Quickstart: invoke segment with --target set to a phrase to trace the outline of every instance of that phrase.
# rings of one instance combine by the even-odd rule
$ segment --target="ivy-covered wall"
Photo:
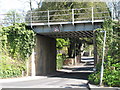
[[[1,27],[0,30],[0,78],[4,78],[17,77],[22,76],[22,73],[23,71],[26,72],[26,59],[27,61],[32,52],[32,48],[34,47],[35,43],[34,39],[35,37],[35,33],[31,30],[26,29],[26,25],[23,23],[19,24],[16,24],[11,26],[5,27]]]
[[[3,27],[2,30],[2,35],[3,39],[2,40],[2,44],[3,48],[5,48],[9,54],[9,56],[15,59],[20,60],[24,60],[29,57],[29,56],[32,52],[32,47],[33,49],[35,42],[34,44],[34,39],[35,33],[31,30],[27,30],[25,26],[25,24],[17,24],[7,27]]]

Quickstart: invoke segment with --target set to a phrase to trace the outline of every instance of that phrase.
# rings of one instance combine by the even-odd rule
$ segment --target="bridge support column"
[[[94,67],[96,67],[96,65],[98,62],[97,53],[98,55],[97,51],[97,47],[96,38],[96,32],[93,32],[93,37],[94,49]]]
[[[55,72],[56,70],[56,40],[53,38],[43,36],[39,35],[36,35],[36,41],[35,54],[36,52],[35,57],[35,66],[36,76],[44,76],[49,75]]]

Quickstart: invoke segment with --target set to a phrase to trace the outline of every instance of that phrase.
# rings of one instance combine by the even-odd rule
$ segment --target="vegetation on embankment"
[[[111,20],[106,20],[103,25],[103,28],[101,29],[96,30],[99,32],[96,33],[97,37],[97,45],[98,53],[100,61],[97,65],[96,67],[97,71],[89,76],[89,79],[90,83],[98,85],[100,82],[100,77],[101,63],[102,55],[103,39],[104,35],[103,34],[105,33],[101,33],[98,31],[105,30],[107,33],[106,41],[105,54],[104,70],[103,81],[103,85],[108,86],[116,87],[120,87],[120,26],[119,22],[114,22]]]
[[[11,58],[5,55],[2,55],[0,59],[0,78],[8,78],[17,77],[21,77],[22,75],[22,71],[23,73],[26,69],[25,62],[11,59]]]
[[[0,30],[0,78],[16,77],[21,76],[23,71],[26,72],[26,61],[31,54],[32,53],[32,49],[34,46],[34,37],[35,35],[33,31],[31,30],[26,29],[26,25],[22,23],[23,24],[15,24],[11,26],[5,27],[1,27]]]

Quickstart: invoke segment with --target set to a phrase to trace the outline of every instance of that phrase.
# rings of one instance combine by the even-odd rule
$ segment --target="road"
[[[37,79],[25,80],[21,81],[9,82],[9,80],[8,78],[8,82],[2,82],[1,84],[2,88],[85,88],[87,90],[88,75],[93,72],[93,66],[92,62],[94,61],[88,61],[87,59],[87,63],[84,59],[83,62],[81,65],[73,66],[64,66],[63,69],[59,70],[56,75],[50,76],[46,77],[48,76],[38,76]],[[2,89],[5,90],[9,90],[7,89]]]

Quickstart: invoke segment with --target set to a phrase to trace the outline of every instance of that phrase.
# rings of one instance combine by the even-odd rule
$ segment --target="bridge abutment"
[[[46,76],[55,72],[56,70],[56,39],[45,36],[39,35],[40,34],[36,35],[36,41],[35,54],[36,52],[35,57],[35,66],[36,76],[42,76],[46,75]]]

